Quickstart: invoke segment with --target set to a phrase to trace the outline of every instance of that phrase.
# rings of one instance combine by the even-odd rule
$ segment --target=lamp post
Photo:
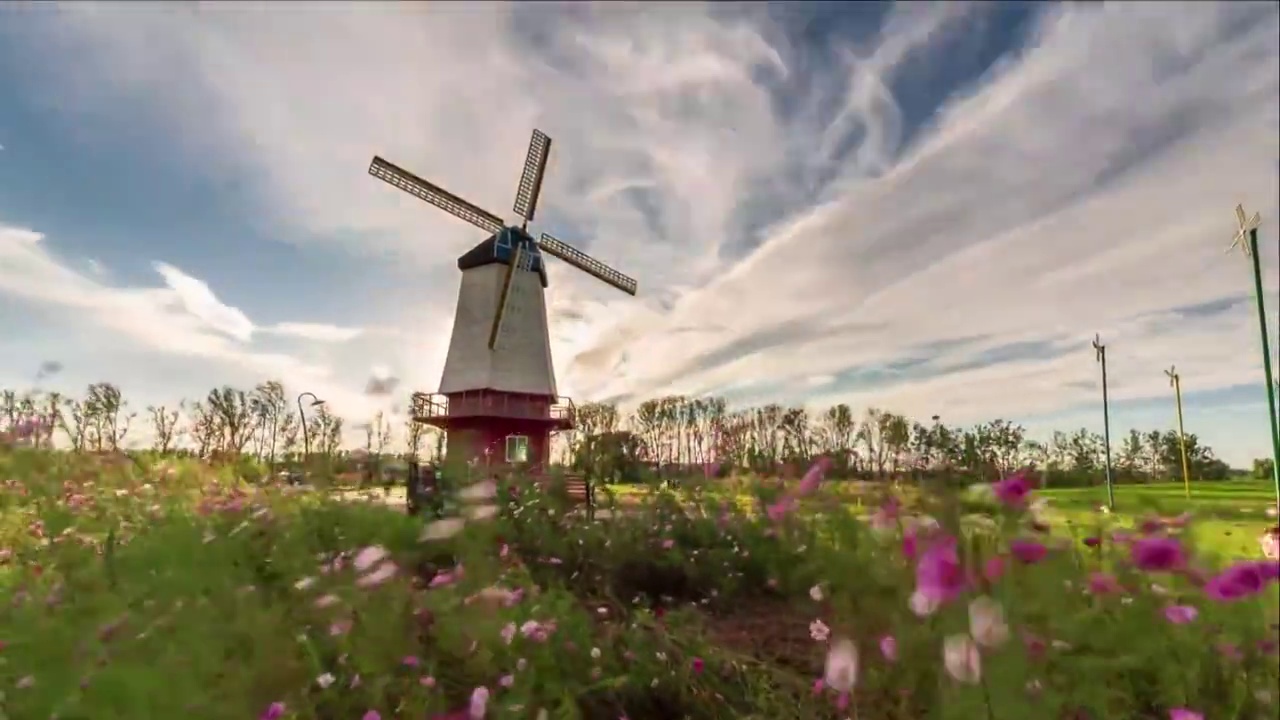
[[[1100,335],[1096,334],[1092,345],[1095,350],[1096,359],[1101,366],[1103,407],[1104,413],[1105,478],[1108,500],[1108,509],[1114,511],[1114,497],[1112,465],[1109,428],[1109,408],[1106,359],[1106,346],[1100,342]]]
[[[1176,367],[1172,366],[1164,372],[1170,379],[1170,384],[1175,390],[1180,448],[1185,497],[1190,500],[1189,470],[1184,427],[1180,385],[1180,376],[1176,371]]]
[[[1270,427],[1273,465],[1272,470],[1277,508],[1280,509],[1280,422],[1277,415],[1276,389],[1272,374],[1271,359],[1261,268],[1258,250],[1258,228],[1261,222],[1260,214],[1256,213],[1251,217],[1247,217],[1242,205],[1237,205],[1236,210],[1238,229],[1228,253],[1240,246],[1247,258],[1251,259],[1256,303],[1259,322],[1262,356],[1268,407],[1268,416]]]
[[[307,429],[307,421],[302,399],[305,397],[311,397],[310,407],[322,406],[325,402],[310,392],[302,392],[297,397],[297,404],[300,416],[302,433],[304,442],[304,473],[307,461],[310,455],[309,436]]]

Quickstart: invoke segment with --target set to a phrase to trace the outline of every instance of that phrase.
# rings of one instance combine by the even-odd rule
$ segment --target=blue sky
[[[45,386],[68,391],[105,378],[119,383],[138,406],[200,396],[213,384],[249,385],[271,376],[320,395],[356,421],[384,403],[361,392],[374,367],[386,368],[413,389],[436,389],[457,294],[456,257],[482,238],[478,231],[366,176],[369,157],[378,153],[507,218],[531,128],[555,139],[535,230],[551,232],[640,280],[641,294],[632,299],[555,262],[548,293],[560,390],[580,400],[637,401],[663,393],[721,393],[738,402],[846,402],[964,423],[1003,416],[1037,431],[1101,424],[1092,335],[1108,343],[1115,428],[1172,426],[1172,400],[1163,369],[1175,363],[1183,376],[1188,426],[1236,464],[1267,452],[1260,356],[1246,260],[1227,254],[1236,202],[1260,212],[1271,327],[1276,326],[1280,45],[1275,4],[894,4],[848,3],[601,5],[299,4],[11,6],[0,11],[0,386],[29,387],[42,360],[65,365]]]

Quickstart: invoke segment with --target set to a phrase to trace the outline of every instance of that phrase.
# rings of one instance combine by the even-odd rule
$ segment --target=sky
[[[737,407],[771,402],[874,407],[960,425],[1004,417],[1043,437],[1055,428],[1101,427],[1100,371],[1090,344],[1097,332],[1107,347],[1113,427],[1173,428],[1176,411],[1165,370],[1174,364],[1182,378],[1187,426],[1235,465],[1269,454],[1262,358],[1249,261],[1228,249],[1236,232],[1235,204],[1261,214],[1260,245],[1271,333],[1278,328],[1277,218],[1280,202],[1280,11],[1274,3],[1018,3],[553,4],[297,3],[0,5],[0,387],[74,391],[98,380],[117,383],[135,407],[201,397],[214,385],[246,387],[270,378],[317,395],[353,422],[397,403],[364,392],[372,372],[397,377],[402,389],[437,390],[460,280],[455,258],[485,237],[481,231],[368,176],[369,158],[380,155],[513,222],[511,204],[533,127],[555,141],[533,231],[551,233],[639,281],[634,299],[552,259],[547,301],[559,390],[579,402],[608,399],[629,407],[652,396],[720,394]],[[49,361],[62,371],[36,378]]]

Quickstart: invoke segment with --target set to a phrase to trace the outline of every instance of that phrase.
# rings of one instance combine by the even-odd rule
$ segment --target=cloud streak
[[[743,398],[873,405],[960,421],[1053,413],[1089,400],[1096,371],[1087,341],[1099,331],[1112,347],[1117,398],[1157,397],[1166,390],[1160,370],[1175,362],[1190,385],[1207,389],[1260,381],[1245,262],[1222,254],[1232,237],[1236,202],[1263,213],[1262,237],[1276,238],[1280,56],[1275,7],[1243,3],[1047,5],[995,62],[958,82],[944,79],[948,66],[989,51],[1007,19],[997,4],[900,4],[863,36],[829,36],[820,50],[765,13],[698,5],[567,5],[531,12],[519,5],[216,6],[141,14],[88,5],[33,19],[31,37],[53,52],[74,50],[77,64],[40,70],[76,115],[111,128],[127,107],[169,130],[164,142],[207,176],[248,182],[257,213],[291,242],[385,257],[421,273],[413,308],[386,311],[370,322],[417,337],[393,350],[407,386],[431,390],[438,381],[456,289],[455,257],[481,238],[474,229],[367,177],[368,158],[378,153],[502,216],[511,201],[530,128],[539,126],[556,140],[537,225],[639,279],[642,297],[630,299],[559,263],[553,268],[549,304],[561,388],[581,400],[732,391]],[[281,323],[261,332],[335,343],[353,338],[343,328]],[[245,334],[242,318],[207,316],[188,330],[203,347],[224,347],[208,328]],[[1277,282],[1275,242],[1262,249],[1273,309]],[[154,291],[123,292],[115,303],[155,303]]]

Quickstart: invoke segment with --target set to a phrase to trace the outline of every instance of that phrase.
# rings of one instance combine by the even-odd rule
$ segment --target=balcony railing
[[[576,418],[573,403],[569,398],[559,396],[553,404],[544,399],[483,391],[475,391],[446,397],[438,394],[416,393],[412,396],[412,413],[416,420],[430,424],[434,420],[475,417],[491,417],[517,419],[545,420],[566,428],[573,426]]]

